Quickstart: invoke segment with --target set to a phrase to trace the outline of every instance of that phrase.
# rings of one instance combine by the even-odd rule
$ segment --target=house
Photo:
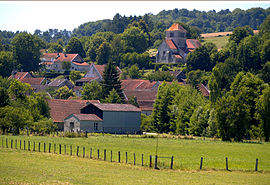
[[[27,78],[32,78],[32,75],[28,72],[21,72],[13,71],[11,75],[10,77],[9,75],[9,79],[11,79],[11,78],[19,80]]]
[[[210,93],[210,92],[209,88],[201,83],[202,84],[198,84],[198,86],[197,86],[199,90],[202,94],[202,95],[208,99],[209,99]]]
[[[98,132],[113,133],[136,133],[140,132],[141,113],[140,109],[132,105],[128,104],[120,104],[98,103],[89,103],[89,104],[80,109],[80,113],[73,113],[68,116],[64,119],[64,132],[73,130],[78,131]]]
[[[106,64],[101,65],[97,65],[93,63],[92,62],[89,68],[89,70],[86,74],[82,79],[76,81],[76,86],[83,86],[84,83],[89,83],[94,80],[99,81],[97,82],[101,82],[103,78],[103,73],[105,69]],[[117,66],[117,70],[119,73],[120,74],[122,73],[121,69],[118,67]]]
[[[136,90],[143,89],[156,90],[156,91],[158,90],[158,86],[162,84],[158,81],[153,81],[138,79],[128,79],[126,80],[121,80],[121,86],[123,90]]]
[[[79,71],[88,71],[90,66],[89,64],[83,61],[79,54],[74,54],[56,53],[45,53],[41,56],[40,61],[41,59],[41,65],[44,65],[45,70],[48,71],[64,72],[66,70],[64,69],[63,68],[63,63],[65,62],[69,62],[70,64],[70,71],[74,71],[72,70]]]
[[[89,103],[99,103],[99,101],[97,100],[78,100],[70,99],[66,100],[60,99],[49,99],[48,102],[48,106],[49,104],[51,118],[53,119],[53,122],[57,124],[58,128],[58,130],[64,130],[64,119],[68,117],[69,115],[74,114],[81,114],[80,109],[84,107]]]
[[[73,89],[74,86],[69,80],[65,79],[55,79],[55,80],[49,83],[48,86],[50,87],[59,88],[65,86],[66,86],[70,89]]]
[[[158,51],[156,57],[156,63],[178,63],[180,62],[185,63],[187,54],[193,51],[197,48],[201,46],[201,44],[198,40],[194,39],[187,39],[186,36],[187,32],[181,25],[177,24],[173,24],[167,31],[166,29],[166,38],[158,48]]]
[[[186,76],[184,72],[182,71],[170,71],[171,74],[176,78],[178,82],[184,82],[185,83]]]

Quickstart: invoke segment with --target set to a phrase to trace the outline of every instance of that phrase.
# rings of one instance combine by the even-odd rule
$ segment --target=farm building
[[[133,105],[127,104],[119,104],[97,103],[90,103],[84,107],[80,109],[81,114],[72,114],[66,117],[64,121],[64,131],[73,131],[71,130],[78,131],[98,132],[113,133],[138,133],[140,130],[141,114],[141,110]]]

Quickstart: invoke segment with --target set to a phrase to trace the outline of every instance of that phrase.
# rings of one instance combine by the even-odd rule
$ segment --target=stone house
[[[187,31],[180,25],[178,24],[174,24],[167,30],[166,31],[166,38],[158,48],[158,51],[156,57],[156,63],[177,63],[182,62],[183,64],[186,60],[186,57],[188,53],[201,46],[201,44],[198,40],[194,39],[187,39],[186,36]]]

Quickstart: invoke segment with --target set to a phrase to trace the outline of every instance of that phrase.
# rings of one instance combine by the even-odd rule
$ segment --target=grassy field
[[[184,185],[193,184],[246,184],[244,185],[253,184],[269,184],[270,178],[270,172],[254,172],[232,171],[232,172],[220,170],[189,170],[156,170],[148,168],[115,162],[113,163],[65,155],[58,155],[46,153],[32,152],[12,149],[0,148],[0,184],[186,184]]]
[[[159,157],[169,157],[174,156],[174,169],[189,170],[195,170],[199,169],[201,156],[203,159],[203,169],[210,169],[221,170],[225,169],[225,158],[228,157],[229,165],[229,169],[231,170],[254,171],[256,158],[259,160],[259,170],[270,172],[270,143],[235,143],[197,139],[191,140],[171,138],[148,138],[134,137],[107,135],[104,136],[100,135],[98,136],[90,136],[87,138],[66,138],[62,137],[20,136],[0,136],[0,145],[6,147],[6,139],[8,139],[9,147],[13,139],[13,149],[15,146],[15,142],[17,139],[17,148],[19,148],[19,140],[21,140],[21,148],[24,149],[23,142],[25,139],[26,143],[26,150],[28,150],[28,141],[30,141],[30,148],[31,152],[35,141],[35,150],[38,151],[38,143],[41,142],[41,153],[44,149],[44,141],[46,144],[46,152],[48,152],[48,147],[49,143],[52,143],[51,152],[54,152],[54,144],[56,144],[56,153],[59,153],[59,144],[61,144],[61,152],[64,156],[64,145],[66,145],[66,154],[70,155],[70,146],[72,146],[72,156],[76,155],[77,146],[79,146],[79,157],[83,155],[83,147],[85,147],[86,158],[89,158],[91,148],[94,159],[97,158],[97,151],[99,148],[99,157],[104,160],[104,149],[106,149],[106,161],[110,160],[112,150],[113,157],[113,161],[118,161],[118,151],[120,151],[121,159],[122,164],[126,162],[126,151],[128,155],[128,164],[134,164],[134,152],[136,159],[136,164],[137,166],[142,164],[142,153],[144,158],[143,157],[144,166],[149,166],[149,155],[156,155],[156,147],[158,142],[157,153]],[[170,159],[161,158],[157,161],[160,168],[170,168]]]
[[[216,48],[220,49],[228,43],[229,36],[223,36],[221,37],[213,37],[203,38],[204,42],[211,42],[213,43],[218,47]]]

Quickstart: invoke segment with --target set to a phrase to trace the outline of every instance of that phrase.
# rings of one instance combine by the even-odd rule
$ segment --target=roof
[[[50,109],[50,114],[54,122],[64,122],[64,119],[68,116],[72,114],[80,114],[80,109],[84,107],[89,103],[99,103],[99,101],[97,100],[71,100],[53,99],[49,99],[48,102]]]
[[[58,87],[59,86],[66,81],[69,81],[66,79],[55,79],[55,80],[49,83],[48,86]]]
[[[23,83],[27,83],[31,85],[41,85],[41,83],[46,79],[44,78],[24,78],[19,80]]]
[[[198,87],[204,97],[209,97],[210,93],[210,91],[207,87],[202,84],[199,84],[199,87]]]
[[[175,50],[177,50],[177,48],[173,41],[170,39],[166,39],[166,41],[165,41],[167,45],[168,45],[170,49]]]
[[[97,70],[101,76],[102,76],[105,69],[106,64],[101,65],[97,65],[93,63],[90,65],[93,65]],[[120,73],[122,72],[120,68],[117,66],[117,70],[119,74]]]
[[[182,31],[187,32],[182,26],[176,23],[172,25],[167,31]]]
[[[178,59],[182,59],[182,56],[178,55],[174,55],[174,57],[176,57]]]
[[[12,78],[19,80],[22,79],[31,77],[30,73],[28,72],[16,72],[15,74],[10,76],[9,79]]]
[[[121,86],[123,90],[127,90],[144,89],[152,89],[156,86],[158,82],[156,81],[154,81],[150,82],[149,80],[135,79],[129,79],[125,80],[121,80]]]
[[[186,40],[187,48],[190,49],[195,49],[201,46],[201,45],[200,41],[199,41],[195,39],[188,39]]]
[[[72,54],[56,53],[44,53],[42,57],[40,57],[48,61],[52,61],[53,60],[55,62],[71,62],[74,58],[78,56],[78,54]]]
[[[155,101],[157,93],[157,90],[152,90],[146,89],[148,90],[143,89],[145,90],[139,89],[141,90],[124,90],[124,94],[125,93],[127,97],[131,97],[133,96],[137,97],[137,101],[148,100]]]
[[[133,105],[129,104],[118,104],[102,103],[92,103],[93,105],[103,111],[111,111],[128,112],[140,112],[141,110]]]
[[[96,115],[94,114],[72,114],[80,120],[83,121],[104,121]]]
[[[71,62],[74,64],[80,66],[90,66],[88,63],[84,62],[81,63],[77,62]]]
[[[91,81],[96,80],[99,78],[97,77],[86,77],[82,78],[78,80],[75,81],[77,82],[93,82]]]

